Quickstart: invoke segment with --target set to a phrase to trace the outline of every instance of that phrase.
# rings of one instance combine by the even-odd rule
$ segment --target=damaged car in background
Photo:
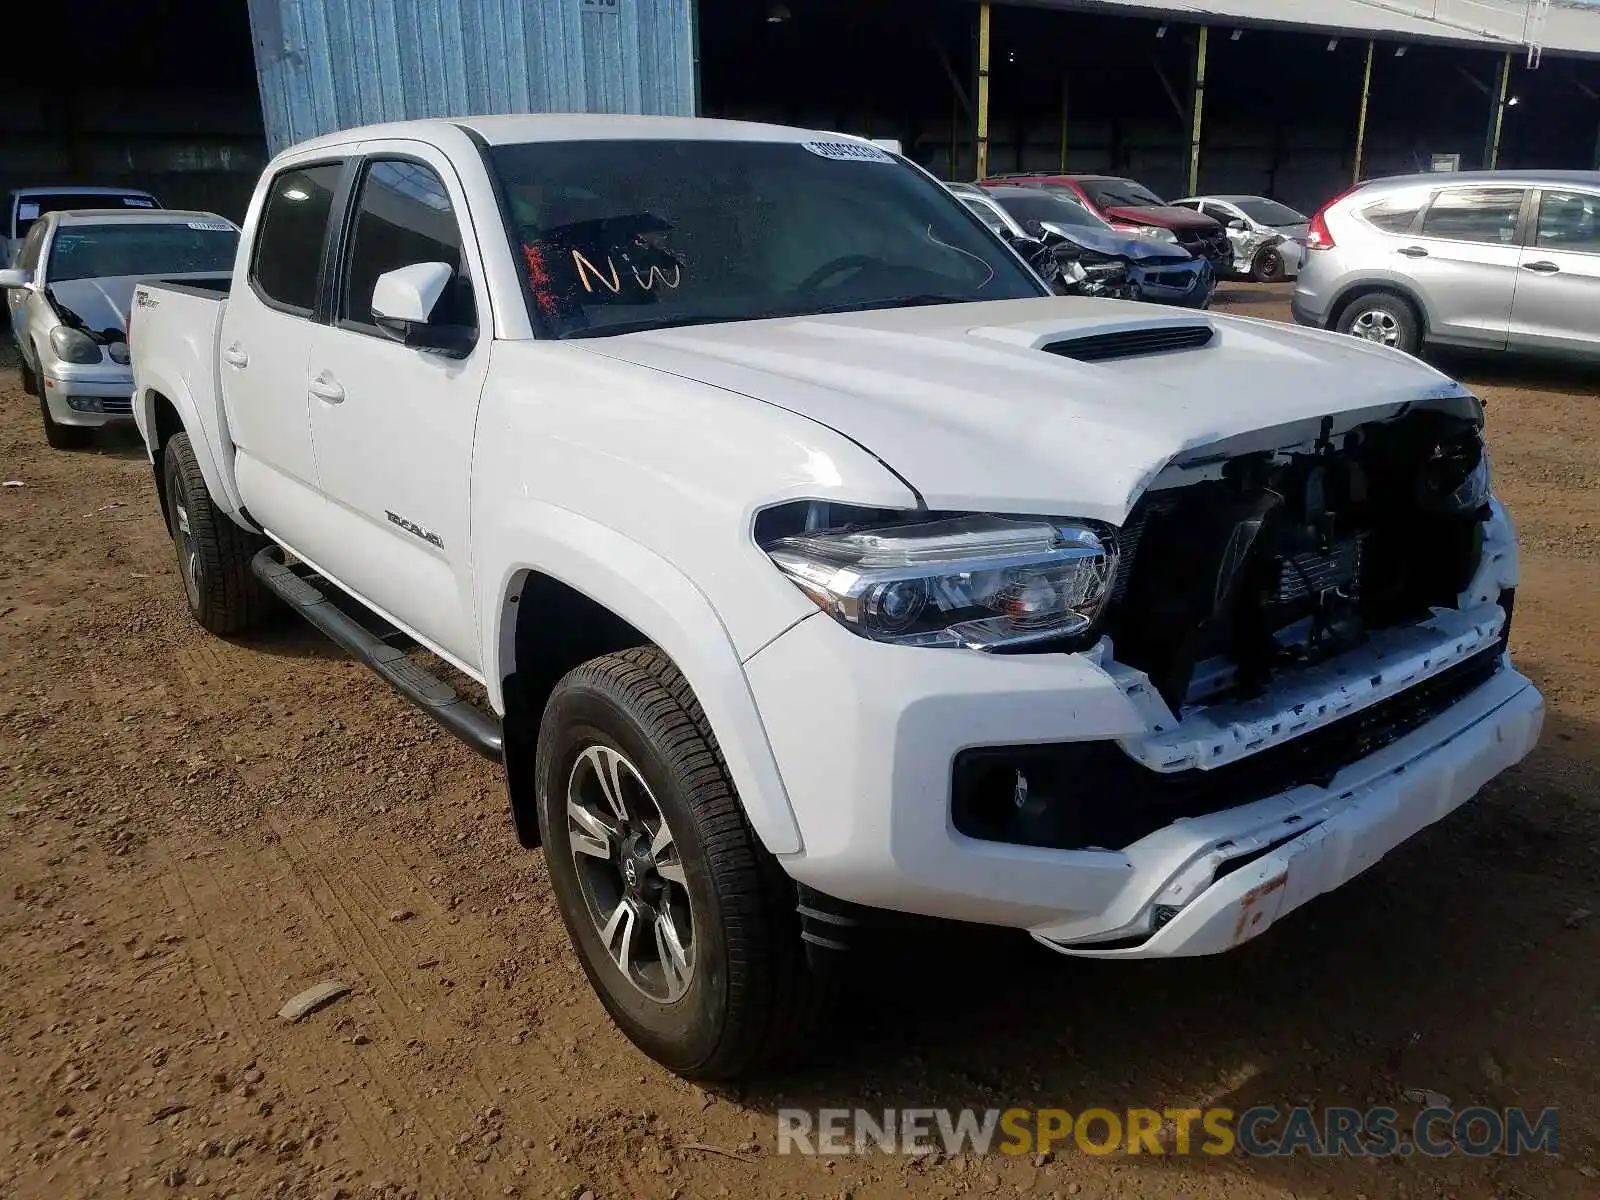
[[[945,185],[979,218],[1020,253],[1061,294],[1144,301],[1207,308],[1214,296],[1216,277],[1209,264],[1170,242],[1119,232],[1067,196],[1040,189],[992,187],[956,183]]]
[[[1306,259],[1309,217],[1277,201],[1261,196],[1228,195],[1191,197],[1173,201],[1173,206],[1189,209],[1211,217],[1223,225],[1233,250],[1231,275],[1265,284],[1297,278]]]
[[[55,449],[81,445],[95,427],[133,421],[131,397],[134,377],[129,355],[128,332],[135,286],[154,275],[199,282],[231,269],[239,232],[232,223],[212,213],[136,208],[51,211],[32,222],[16,256],[16,265],[0,271],[0,288],[6,292],[23,391],[38,398],[46,442]]]
[[[1083,248],[1058,237],[1051,238],[1044,229],[1028,230],[993,198],[989,190],[972,184],[947,183],[946,188],[998,236],[1009,244],[1059,295],[1077,295],[1111,299],[1135,299],[1127,261],[1097,252],[1083,253]]]

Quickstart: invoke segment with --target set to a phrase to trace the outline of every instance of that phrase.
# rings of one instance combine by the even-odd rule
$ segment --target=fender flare
[[[190,391],[182,380],[167,378],[158,371],[153,373],[141,371],[139,376],[136,419],[152,464],[156,462],[158,449],[155,413],[158,395],[172,405],[185,432],[189,433],[191,446],[213,503],[231,518],[242,521],[242,503],[231,475],[223,472],[214,455],[212,440]]]
[[[486,685],[495,711],[505,713],[502,682],[515,658],[515,634],[521,588],[528,574],[544,574],[578,591],[631,624],[670,658],[694,691],[713,730],[748,819],[765,848],[774,855],[797,854],[803,849],[800,831],[737,650],[711,602],[680,570],[651,550],[611,528],[553,504],[523,503],[474,546],[481,563],[500,564],[481,573],[480,610]]]

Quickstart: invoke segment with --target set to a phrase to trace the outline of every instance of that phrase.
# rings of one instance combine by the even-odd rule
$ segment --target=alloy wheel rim
[[[1351,333],[1360,338],[1389,346],[1397,346],[1400,336],[1399,323],[1391,313],[1381,310],[1368,310],[1359,314],[1351,324]]]
[[[670,825],[638,769],[618,749],[595,742],[579,753],[569,776],[566,802],[568,839],[583,901],[609,959],[634,988],[654,1001],[670,1004],[682,998],[692,981],[695,962],[695,923],[684,868]]]

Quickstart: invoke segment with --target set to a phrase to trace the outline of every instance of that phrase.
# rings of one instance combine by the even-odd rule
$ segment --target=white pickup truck
[[[1060,953],[1113,959],[1208,954],[1241,944],[1458,806],[1536,744],[1543,700],[1505,654],[1518,562],[1511,522],[1491,493],[1479,401],[1419,360],[1351,339],[1253,320],[1051,295],[1015,254],[929,176],[883,148],[841,135],[699,120],[533,116],[406,123],[349,131],[298,146],[270,163],[250,207],[229,293],[144,283],[133,312],[136,407],[194,616],[215,634],[242,634],[284,600],[363,659],[444,726],[504,766],[520,841],[543,845],[558,906],[589,979],[624,1033],[662,1063],[691,1078],[736,1077],[792,1046],[875,909],[1021,929]],[[402,653],[410,644],[453,666],[468,697]]]

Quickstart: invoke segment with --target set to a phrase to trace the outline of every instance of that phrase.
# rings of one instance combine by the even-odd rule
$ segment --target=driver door
[[[313,337],[308,367],[313,441],[328,514],[314,554],[339,568],[337,581],[471,675],[480,664],[469,550],[470,469],[477,409],[492,349],[492,325],[475,242],[464,235],[465,196],[445,156],[420,143],[364,142],[336,272],[333,311]],[[456,273],[434,310],[434,319],[478,328],[476,340],[462,358],[410,347],[391,339],[375,324],[371,305],[375,281],[386,272],[424,262],[446,262]]]

